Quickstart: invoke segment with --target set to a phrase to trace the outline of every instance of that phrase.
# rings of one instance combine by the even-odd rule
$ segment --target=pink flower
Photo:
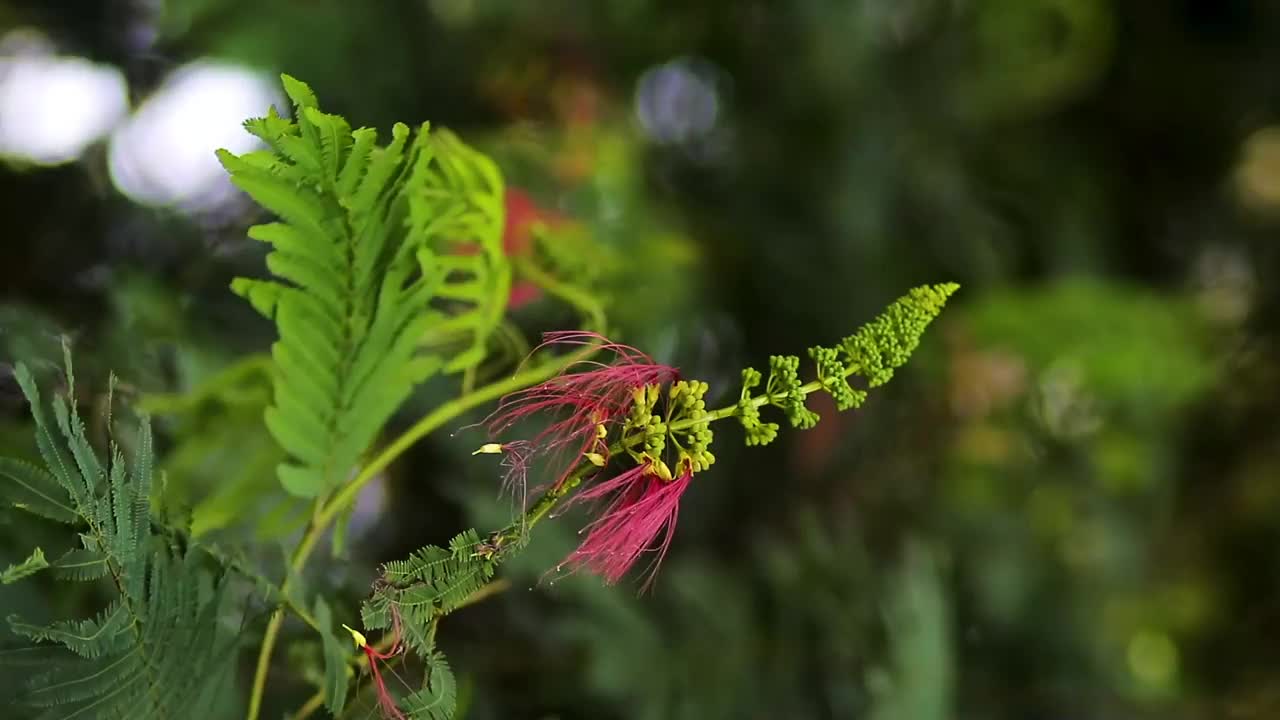
[[[657,364],[648,356],[632,347],[611,342],[599,334],[581,331],[547,333],[540,347],[599,344],[601,350],[614,356],[609,362],[583,359],[565,370],[582,370],[563,373],[540,384],[504,396],[496,409],[484,422],[492,438],[497,438],[522,421],[546,415],[556,419],[521,447],[528,451],[512,462],[504,485],[512,487],[523,484],[522,479],[530,455],[548,455],[558,467],[555,483],[558,487],[577,466],[586,453],[607,454],[606,435],[627,417],[634,399],[634,391],[651,384],[665,384],[678,378],[678,370],[670,366]]]
[[[646,577],[642,590],[650,587],[672,540],[678,516],[679,502],[693,475],[686,465],[682,474],[670,481],[664,481],[651,471],[651,465],[645,464],[627,471],[607,481],[597,484],[573,498],[566,506],[578,503],[605,503],[600,516],[583,528],[587,538],[562,562],[572,572],[583,570],[602,577],[608,585],[620,581],[640,557],[647,552],[657,553],[645,571]]]
[[[577,331],[548,333],[539,347],[596,345],[610,356],[605,360],[584,360],[573,364],[567,371],[538,385],[506,395],[484,423],[495,440],[525,420],[550,415],[549,424],[529,440],[487,445],[482,452],[503,452],[508,470],[503,486],[509,492],[524,488],[529,459],[535,455],[550,455],[555,472],[554,487],[559,487],[585,460],[602,467],[608,463],[608,437],[628,418],[639,391],[651,385],[666,385],[679,379],[677,368],[655,363],[649,356],[632,347],[611,342],[597,333]],[[675,478],[662,461],[647,459],[636,467],[588,487],[564,505],[591,504],[599,515],[582,530],[587,537],[561,564],[573,572],[583,570],[601,576],[609,585],[620,581],[644,554],[655,554],[646,571],[645,589],[650,586],[673,538],[680,500],[691,479],[693,469],[688,461],[682,463]]]

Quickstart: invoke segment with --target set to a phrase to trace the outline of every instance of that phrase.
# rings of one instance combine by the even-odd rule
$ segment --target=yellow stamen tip
[[[473,455],[484,454],[499,454],[503,452],[503,448],[501,444],[497,443],[488,443],[483,445],[472,453]]]
[[[341,626],[346,629],[352,636],[357,648],[364,648],[368,645],[366,637],[361,633],[345,624]]]
[[[606,464],[603,456],[598,453],[586,453],[585,458],[594,465],[598,467],[602,467]]]

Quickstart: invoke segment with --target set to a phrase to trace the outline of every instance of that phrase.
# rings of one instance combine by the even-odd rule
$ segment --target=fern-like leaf
[[[483,354],[487,337],[500,320],[511,276],[501,249],[502,181],[494,165],[447,133],[422,128],[411,144],[409,127],[397,123],[388,146],[378,148],[374,129],[352,129],[343,118],[321,112],[310,87],[285,75],[283,84],[296,109],[294,122],[272,112],[245,125],[272,149],[239,155],[218,151],[233,182],[281,221],[251,228],[249,236],[273,247],[266,260],[273,280],[237,278],[231,288],[278,325],[279,340],[272,348],[274,401],[264,416],[270,433],[291,456],[277,471],[287,491],[306,498],[324,493],[346,479],[381,427],[417,384],[442,368],[451,371],[475,364]],[[467,330],[469,342],[453,356],[440,346],[428,347],[430,337]],[[458,249],[463,246],[480,250],[463,258]]]
[[[384,629],[392,625],[392,612],[399,614],[405,643],[420,657],[427,658],[434,649],[429,639],[431,624],[440,617],[456,609],[484,586],[493,576],[497,564],[492,559],[475,551],[481,542],[476,530],[469,530],[453,538],[448,549],[432,546],[421,548],[405,560],[384,564],[382,581],[362,609],[362,620],[366,628]]]
[[[68,580],[87,581],[100,579],[107,576],[109,569],[108,556],[100,552],[80,548],[70,550],[52,564],[52,571],[55,577]]]
[[[414,720],[449,720],[454,716],[457,702],[456,680],[448,663],[443,654],[435,652],[425,658],[426,666],[426,675],[424,687],[408,696],[403,702],[402,706],[407,715]]]
[[[454,134],[440,130],[431,137],[430,152],[420,156],[408,183],[420,189],[408,195],[409,209],[408,227],[411,238],[433,243],[432,247],[444,257],[448,272],[446,282],[436,294],[444,304],[425,341],[432,346],[456,347],[456,353],[445,368],[446,372],[457,372],[478,364],[484,357],[486,340],[501,322],[511,285],[511,270],[502,243],[504,220],[504,187],[498,168],[489,158],[465,145]]]
[[[10,584],[35,574],[49,567],[47,560],[41,548],[36,547],[28,558],[21,563],[9,565],[6,569],[0,572],[0,584]]]
[[[7,458],[0,458],[0,476],[8,481],[0,483],[0,496],[14,507],[54,520],[66,523],[75,523],[78,518],[74,509],[65,497],[66,493],[60,489],[54,477],[44,470],[19,460]]]
[[[29,489],[31,477],[39,478],[41,496],[60,521],[71,508],[83,547],[68,552],[51,565],[57,578],[80,580],[109,578],[116,596],[92,618],[59,620],[39,627],[10,616],[10,630],[37,643],[33,651],[5,655],[33,659],[23,694],[13,700],[13,711],[43,718],[165,718],[201,716],[211,686],[219,680],[235,646],[235,638],[223,632],[217,618],[227,597],[225,575],[220,569],[210,574],[211,557],[194,547],[181,550],[154,533],[150,507],[152,448],[149,422],[141,422],[132,463],[117,448],[104,463],[90,445],[75,406],[63,397],[54,397],[51,404],[59,435],[49,428],[47,408],[29,371],[20,364],[14,372],[35,417],[37,442],[47,468],[5,473],[0,480]],[[31,568],[46,561],[38,551],[26,564]],[[44,655],[39,650],[60,648],[70,653]],[[67,387],[75,387],[68,359]]]

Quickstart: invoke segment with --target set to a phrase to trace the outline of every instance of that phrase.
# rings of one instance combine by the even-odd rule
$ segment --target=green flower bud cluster
[[[819,414],[809,410],[804,403],[808,393],[803,389],[798,373],[800,358],[792,355],[783,356],[775,355],[769,358],[770,368],[770,375],[766,388],[766,395],[771,403],[783,410],[793,427],[801,429],[809,429],[816,425],[820,418]]]
[[[767,445],[776,438],[780,424],[762,421],[760,407],[771,404],[783,411],[792,426],[804,430],[815,427],[821,416],[806,407],[807,394],[821,389],[830,393],[840,411],[861,407],[868,392],[853,387],[847,379],[854,374],[865,377],[869,387],[878,387],[892,378],[894,370],[904,364],[917,346],[924,330],[941,311],[950,295],[959,287],[953,283],[917,287],[888,307],[882,314],[834,347],[813,346],[807,351],[816,368],[817,379],[804,384],[799,377],[800,358],[793,355],[776,355],[769,357],[769,376],[761,396],[751,394],[764,380],[761,372],[749,366],[742,371],[742,391],[736,404],[710,413],[704,401],[709,385],[700,381],[678,381],[668,386],[663,408],[657,406],[664,393],[658,384],[633,390],[633,402],[623,429],[624,447],[635,462],[650,464],[658,476],[667,480],[687,470],[700,473],[716,461],[709,448],[714,438],[710,423],[717,419],[735,416],[745,429],[747,446]],[[667,464],[665,456],[674,447],[675,465]],[[604,460],[588,457],[594,464],[602,465]]]
[[[894,370],[905,363],[917,346],[925,329],[941,311],[947,300],[959,287],[955,282],[915,288],[894,303],[875,319],[841,342],[841,348],[847,356],[848,365],[866,378],[870,387],[877,387],[886,383],[892,378]]]
[[[709,387],[706,382],[681,380],[670,387],[669,415],[672,419],[681,421],[682,428],[671,432],[672,441],[678,449],[677,465],[682,467],[687,462],[694,473],[707,469],[716,461],[709,448],[714,438],[707,412],[704,397]]]
[[[750,390],[762,383],[762,375],[758,370],[749,367],[742,370],[743,386],[740,399],[736,407],[736,414],[746,433],[746,445],[751,446],[762,446],[772,442],[776,438],[779,427],[777,423],[761,421],[759,407],[754,403]]]
[[[867,392],[850,386],[848,377],[855,374],[865,377],[869,387],[877,387],[891,380],[895,369],[903,365],[916,348],[923,333],[959,286],[955,282],[917,287],[896,301],[875,319],[833,348],[816,346],[809,349],[809,355],[816,367],[817,381],[802,385],[799,375],[799,358],[795,356],[770,356],[770,373],[762,398],[753,397],[751,391],[761,383],[761,373],[753,368],[744,368],[742,393],[734,412],[746,431],[746,441],[749,446],[768,444],[776,436],[778,424],[761,422],[760,406],[767,404],[780,408],[794,427],[804,429],[812,428],[821,417],[806,407],[805,400],[809,392],[820,389],[831,393],[839,410],[857,408],[866,400]]]
[[[816,346],[809,349],[809,355],[814,361],[817,368],[818,379],[822,387],[830,393],[836,402],[838,410],[842,411],[859,407],[866,398],[866,391],[853,389],[847,380],[848,372],[838,349]]]
[[[628,454],[638,463],[650,463],[658,476],[670,481],[673,473],[678,474],[687,468],[693,472],[699,472],[711,466],[716,459],[709,449],[714,437],[704,399],[709,386],[702,381],[678,381],[669,386],[664,407],[660,410],[656,407],[663,391],[659,385],[653,384],[633,390],[633,401],[623,428],[623,436],[628,439],[626,446]],[[663,456],[670,447],[675,448],[675,464],[668,464]]]
[[[653,412],[662,389],[656,383],[641,388],[636,388],[633,392],[633,401],[628,418],[624,425],[624,436],[630,437],[638,433],[643,435],[638,447],[627,448],[637,462],[646,457],[659,461],[665,449],[668,430],[668,426],[663,417]]]

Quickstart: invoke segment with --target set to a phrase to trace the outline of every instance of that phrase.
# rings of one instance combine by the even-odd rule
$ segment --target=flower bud
[[[502,445],[498,443],[488,443],[483,445],[478,449],[472,453],[473,455],[484,454],[498,454],[502,453],[504,449]]]
[[[658,458],[652,465],[653,472],[664,482],[670,482],[674,479],[670,469],[664,461]]]
[[[366,637],[361,632],[357,631],[345,624],[341,626],[346,629],[352,636],[357,648],[364,648],[368,645]]]
[[[595,466],[602,467],[606,464],[604,457],[598,453],[591,452],[585,454],[584,457]]]

